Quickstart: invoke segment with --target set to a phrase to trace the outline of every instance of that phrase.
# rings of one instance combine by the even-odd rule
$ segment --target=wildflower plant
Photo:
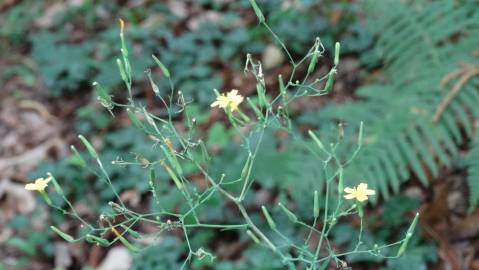
[[[48,181],[52,180],[55,191],[66,203],[69,209],[64,209],[48,203],[53,207],[79,220],[82,226],[79,236],[74,237],[53,226],[50,228],[68,242],[85,241],[102,246],[110,246],[118,241],[134,253],[146,248],[141,238],[157,238],[169,231],[180,231],[187,248],[182,269],[187,267],[193,258],[213,260],[216,256],[205,247],[195,245],[190,240],[193,233],[200,229],[236,230],[251,239],[252,243],[262,246],[275,254],[287,269],[325,269],[331,263],[341,266],[347,265],[344,258],[352,254],[368,254],[384,258],[395,258],[403,255],[418,220],[417,214],[403,239],[390,244],[367,246],[362,238],[364,213],[364,206],[370,196],[375,196],[375,190],[369,190],[366,182],[354,187],[344,187],[343,170],[355,157],[361,148],[363,129],[361,124],[358,137],[356,150],[347,158],[340,157],[336,152],[342,140],[328,145],[324,144],[312,130],[307,133],[315,146],[314,150],[305,144],[305,149],[315,154],[326,178],[325,191],[311,191],[311,217],[307,220],[300,219],[284,200],[279,199],[273,213],[282,212],[290,224],[305,232],[303,240],[290,239],[283,231],[277,215],[272,215],[272,207],[261,206],[262,219],[253,216],[245,202],[256,180],[252,173],[266,130],[279,130],[299,139],[303,136],[292,123],[288,104],[300,97],[314,97],[326,95],[332,90],[339,61],[340,44],[336,43],[333,66],[327,74],[317,77],[315,73],[318,60],[326,52],[318,37],[305,56],[296,61],[286,46],[270,27],[256,2],[251,0],[251,5],[261,25],[268,30],[287,56],[292,68],[289,77],[285,80],[279,75],[277,96],[270,96],[266,84],[261,62],[247,54],[244,71],[256,79],[256,98],[243,97],[238,89],[224,93],[214,90],[217,97],[210,107],[222,109],[236,134],[246,155],[239,178],[232,176],[226,171],[219,175],[210,171],[210,165],[215,158],[202,136],[194,116],[189,109],[191,101],[180,91],[176,89],[169,70],[156,56],[151,56],[170,86],[168,95],[158,87],[151,74],[147,72],[151,87],[163,112],[153,113],[134,98],[132,74],[124,33],[125,23],[120,19],[121,58],[117,59],[118,69],[127,90],[127,103],[118,103],[100,83],[94,83],[100,103],[113,115],[124,108],[132,124],[151,139],[151,147],[158,149],[158,159],[150,160],[139,156],[133,161],[113,160],[113,164],[119,166],[140,166],[148,171],[148,179],[138,179],[138,181],[148,181],[153,199],[159,211],[140,213],[131,209],[122,201],[119,188],[113,182],[100,156],[88,140],[80,134],[79,138],[91,158],[84,158],[72,145],[72,150],[84,166],[109,186],[116,199],[108,203],[111,210],[100,215],[96,221],[89,221],[80,216],[64,194],[61,187],[53,175],[37,183],[27,185],[27,189],[44,192]],[[347,216],[355,216],[360,219],[360,230],[355,248],[348,251],[337,251],[330,242],[329,235],[339,220]],[[205,222],[205,205],[217,198],[224,199],[235,207],[241,218],[227,223]],[[163,197],[165,185],[181,198],[181,204],[167,208]],[[149,223],[157,226],[157,232],[149,236],[136,230],[140,223]],[[183,119],[186,128],[180,130],[174,122]],[[201,181],[192,181],[191,175],[196,175]],[[167,185],[160,174],[171,180]],[[395,247],[399,248],[395,254],[391,254],[390,250]],[[299,73],[305,74],[302,80],[298,80]]]

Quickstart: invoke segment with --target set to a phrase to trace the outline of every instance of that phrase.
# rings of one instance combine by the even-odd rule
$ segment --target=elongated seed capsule
[[[72,144],[70,147],[70,148],[78,160],[79,164],[76,164],[81,166],[83,167],[86,167],[86,162],[77,150]]]
[[[146,72],[148,78],[153,91],[156,96],[160,96],[160,92],[158,87],[154,81],[151,75],[151,71],[149,69],[148,72]]]
[[[337,66],[339,62],[340,48],[340,43],[338,42],[336,42],[335,47],[334,65],[335,66]]]
[[[332,90],[335,78],[337,72],[335,68],[333,68],[329,73],[324,90],[327,94],[328,93]]]
[[[282,102],[284,108],[287,109],[288,104],[287,101],[287,94],[285,85],[281,73],[278,77],[278,79],[280,91]]]
[[[123,213],[125,212],[125,208],[122,207],[118,204],[114,202],[110,201],[109,203],[108,201],[108,205],[112,208],[112,210],[119,213]]]
[[[314,202],[313,213],[313,217],[316,218],[319,216],[319,195],[317,190],[315,190],[314,193]]]
[[[266,207],[264,206],[261,207],[264,217],[265,216],[266,219],[270,227],[270,228],[274,230],[276,228],[276,224],[275,223],[271,217]]]
[[[265,94],[265,90],[262,84],[258,82],[256,85],[258,98],[259,103],[260,107],[263,107],[267,105],[266,95]]]
[[[124,82],[128,82],[128,81],[125,70],[124,66],[120,59],[117,58],[116,60],[117,64],[121,77]]]
[[[316,45],[310,62],[310,63],[308,67],[308,71],[306,72],[309,74],[313,72],[318,60],[319,53],[316,47]]]
[[[66,241],[71,243],[75,241],[75,240],[72,236],[61,231],[61,230],[54,226],[50,226],[51,231],[52,230],[56,233]]]
[[[99,100],[102,106],[110,110],[111,108],[112,110],[114,106],[110,95],[109,95],[107,90],[101,85],[97,82],[93,82],[93,84],[92,84],[95,88],[96,93],[98,97],[97,99]]]
[[[170,151],[168,151],[162,144],[160,147],[164,153],[169,162],[173,165],[174,169],[176,170],[179,175],[182,175],[183,173],[182,169],[177,159],[175,154]]]
[[[265,22],[265,18],[262,12],[258,6],[255,0],[249,0],[252,7],[256,15],[257,16],[260,23],[264,23]]]
[[[363,142],[363,123],[361,120],[360,125],[358,139],[358,145],[361,146]]]
[[[180,180],[179,180],[177,176],[171,168],[162,160],[160,163],[165,169],[172,179],[179,190],[181,190],[183,189],[183,185]]]
[[[153,168],[151,171],[150,169],[149,183],[152,194],[157,204],[160,204],[160,195],[161,193],[160,188],[157,182],[155,174]]]
[[[94,148],[83,135],[78,135],[78,137],[82,142],[87,149],[87,150],[91,156],[95,159],[99,159],[99,157],[95,149]]]
[[[139,128],[143,130],[145,129],[144,125],[143,124],[138,118],[135,113],[128,108],[127,111],[127,113],[128,117],[133,124],[134,125]]]
[[[281,203],[279,201],[278,205],[288,217],[289,218],[291,222],[295,223],[299,220],[298,219],[294,213],[293,213],[288,209]]]
[[[127,57],[127,53],[126,54],[125,56],[124,54],[123,60],[125,68],[126,75],[128,75],[128,82],[132,83],[131,82],[131,68],[130,63]],[[122,51],[126,51],[127,52],[126,47],[125,49],[122,49]]]
[[[47,192],[45,191],[39,191],[39,193],[47,204],[47,205],[51,206],[52,204],[52,202]]]
[[[135,238],[139,238],[141,237],[140,233],[127,226],[123,224],[120,225],[120,226],[131,235],[131,236]]]
[[[250,171],[250,167],[252,166],[251,160],[252,162],[252,156],[253,155],[249,154],[244,166],[241,173],[241,178],[244,180],[248,174],[248,172]]]
[[[326,151],[323,144],[319,139],[314,133],[313,131],[309,130],[308,133],[309,135],[315,142],[321,150]]]
[[[105,247],[110,245],[108,244],[110,244],[108,240],[104,239],[94,235],[88,234],[85,237],[86,241],[90,243],[94,243]]]
[[[248,230],[246,232],[249,237],[257,244],[260,244],[260,240],[257,237],[252,231]]]
[[[47,174],[50,178],[54,186],[56,191],[58,194],[59,195],[63,197],[64,195],[63,189],[61,187],[54,176],[50,173],[47,173]]]
[[[211,159],[211,158],[209,154],[208,150],[203,140],[200,140],[199,143],[201,150],[202,154],[207,162],[208,161]]]
[[[246,99],[248,103],[253,110],[256,115],[256,116],[258,119],[262,119],[263,117],[263,116],[261,112],[254,102],[248,97]]]
[[[124,237],[113,227],[112,226],[111,230],[125,247],[132,252],[136,253],[137,252],[139,251],[137,247],[132,244]]]
[[[419,215],[417,212],[406,234],[404,241],[400,247],[398,251],[397,256],[401,256],[405,251],[407,247],[409,241],[413,234],[418,221]]]
[[[170,77],[170,73],[169,71],[163,63],[154,55],[152,55],[152,57],[157,65],[159,66],[164,76],[168,78]]]
[[[341,195],[344,191],[344,187],[343,172],[343,168],[341,168],[343,167],[339,168],[338,185],[338,193],[341,197]]]

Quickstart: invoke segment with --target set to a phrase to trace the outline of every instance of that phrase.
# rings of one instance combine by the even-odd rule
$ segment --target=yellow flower
[[[210,105],[211,107],[228,108],[232,111],[233,111],[237,110],[239,105],[244,99],[244,97],[238,94],[238,90],[234,89],[226,94],[222,94],[218,96],[215,102],[214,102]]]
[[[347,199],[356,199],[360,202],[366,201],[368,198],[368,196],[374,195],[377,193],[373,190],[368,189],[368,185],[365,183],[360,183],[357,187],[353,188],[347,187],[343,190],[348,194],[344,196]]]
[[[26,190],[43,192],[48,185],[48,181],[49,183],[51,181],[51,177],[46,178],[48,179],[40,178],[36,179],[34,183],[30,183],[25,185],[25,188]]]

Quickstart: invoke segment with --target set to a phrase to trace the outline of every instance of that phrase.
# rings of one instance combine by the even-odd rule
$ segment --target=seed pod
[[[254,102],[248,97],[246,99],[248,103],[255,113],[258,119],[262,119],[263,117],[262,113],[261,112]]]
[[[203,140],[200,140],[199,143],[201,151],[203,156],[206,161],[209,161],[211,158],[209,154],[208,150]]]
[[[141,237],[140,233],[127,226],[123,224],[119,225],[133,237],[136,238],[141,238]]]
[[[162,72],[165,77],[170,78],[170,73],[169,71],[163,63],[154,55],[152,55],[152,57],[157,65],[159,66]]]
[[[118,68],[119,68],[119,70],[121,77],[124,82],[128,82],[127,76],[126,75],[125,68],[120,59],[117,58],[116,60]]]
[[[179,190],[181,190],[183,189],[183,185],[180,180],[171,168],[163,161],[160,162],[160,163],[165,169],[172,179],[175,184]]]
[[[253,158],[251,154],[249,154],[244,166],[241,173],[241,179],[246,180],[248,180],[245,178],[249,175],[248,174],[250,171],[253,164],[252,162],[252,158]]]
[[[77,150],[72,144],[70,147],[70,148],[74,154],[77,159],[78,159],[78,163],[75,163],[75,165],[80,165],[78,166],[86,167],[86,162]]]
[[[314,193],[314,202],[313,213],[313,217],[316,218],[319,216],[319,195],[317,190],[315,190]]]
[[[282,100],[282,101],[283,106],[286,110],[288,105],[287,100],[287,94],[285,85],[281,73],[278,77],[280,92]]]
[[[55,178],[51,173],[47,173],[47,174],[50,178],[54,186],[56,191],[59,195],[63,197],[64,195],[63,189],[61,187]]]
[[[182,175],[183,173],[182,169],[177,159],[175,154],[170,151],[168,151],[162,144],[160,147],[165,155],[170,164],[172,164],[174,168],[179,175]],[[168,149],[170,149],[171,150],[170,146],[168,144]]]
[[[315,45],[315,48],[309,65],[308,68],[307,74],[309,74],[313,72],[317,63],[318,59],[319,53]]]
[[[250,3],[256,15],[257,16],[260,23],[264,23],[265,22],[265,18],[262,12],[258,6],[255,0],[250,0]]]
[[[51,206],[52,204],[52,202],[47,192],[45,191],[39,191],[39,193],[47,204],[47,205]],[[67,211],[63,211],[65,215],[65,213]]]
[[[360,126],[358,138],[358,146],[361,146],[363,142],[363,123],[361,120],[360,125]]]
[[[94,243],[104,247],[109,246],[110,242],[105,239],[95,236],[96,235],[87,234],[85,237],[86,241],[90,243]]]
[[[260,107],[263,107],[268,105],[267,101],[264,87],[262,83],[259,82],[256,84],[258,99]]]
[[[334,65],[335,66],[337,66],[339,62],[340,47],[340,43],[338,42],[336,42],[335,47]]]
[[[278,204],[278,205],[288,217],[289,218],[291,222],[296,223],[298,220],[297,216],[284,206],[283,204],[279,203]]]
[[[138,118],[135,113],[129,109],[128,107],[127,112],[128,117],[133,124],[135,126],[140,129],[144,131],[146,131],[146,127],[145,126]]]
[[[154,169],[150,169],[149,176],[149,183],[151,190],[153,196],[158,204],[160,204],[159,197],[160,199],[160,192],[161,194],[160,188],[157,182],[155,171]]]
[[[97,82],[93,82],[93,86],[95,87],[96,95],[97,93],[97,98],[103,107],[108,108],[106,109],[110,110],[114,108],[113,102],[110,95],[109,95],[107,90]]]
[[[132,244],[124,237],[120,234],[119,233],[113,226],[111,229],[112,231],[117,237],[124,246],[129,250],[134,253],[137,253],[139,251],[138,247],[137,247]]]
[[[418,221],[419,215],[419,213],[416,213],[416,214],[406,234],[404,241],[400,247],[398,251],[397,256],[401,256],[405,251],[407,247],[409,241],[414,232],[416,226]]]
[[[52,230],[56,233],[66,241],[71,243],[76,241],[75,240],[71,235],[70,235],[63,232],[59,229],[54,226],[50,226],[51,231]]]
[[[320,149],[326,152],[326,151],[323,144],[319,139],[314,133],[313,131],[309,130],[308,133],[312,139],[313,139]]]
[[[344,191],[344,187],[343,172],[343,168],[341,168],[343,167],[339,168],[339,172],[338,187],[338,193],[340,197],[341,195]]]
[[[333,68],[329,73],[328,78],[325,85],[324,90],[327,94],[328,93],[332,90],[335,78],[337,72],[335,68]]]
[[[82,142],[87,149],[87,150],[91,156],[95,159],[99,159],[99,157],[95,149],[94,148],[83,135],[78,135],[78,137]]]
[[[160,92],[158,87],[154,81],[151,75],[151,71],[149,70],[147,71],[146,72],[147,76],[149,80],[150,84],[155,95],[159,97],[160,96]]]
[[[257,237],[252,231],[248,230],[246,232],[249,237],[257,244],[260,244],[260,240]]]
[[[271,217],[266,207],[264,206],[261,207],[264,217],[265,216],[266,219],[268,223],[272,230],[276,229],[276,225],[272,218]]]

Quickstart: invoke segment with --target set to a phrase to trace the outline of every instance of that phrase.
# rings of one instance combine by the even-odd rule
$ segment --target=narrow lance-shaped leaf
[[[257,16],[260,23],[264,23],[265,22],[265,18],[262,12],[257,4],[255,0],[249,0],[252,7],[256,15]]]

